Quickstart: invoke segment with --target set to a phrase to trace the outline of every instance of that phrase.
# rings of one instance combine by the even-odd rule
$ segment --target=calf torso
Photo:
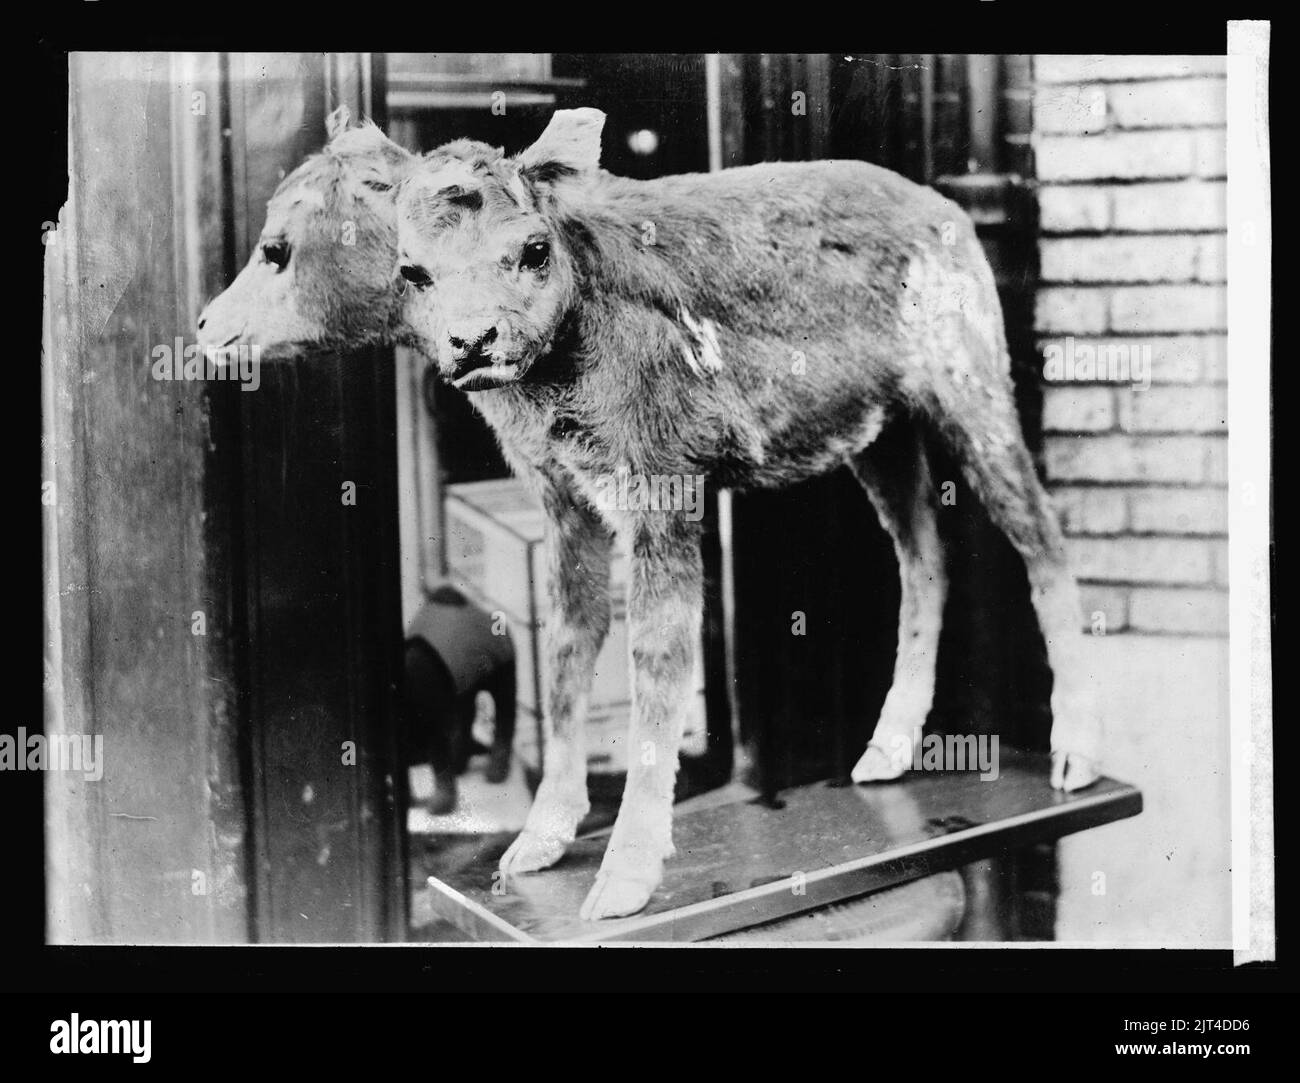
[[[473,399],[515,461],[558,465],[586,490],[599,478],[621,469],[637,474],[703,474],[716,484],[736,488],[776,485],[824,472],[871,442],[893,413],[923,409],[938,383],[1006,380],[1001,320],[992,278],[968,219],[953,203],[888,171],[857,162],[766,165],[641,183],[603,176],[575,214],[582,297],[555,349],[519,386],[478,393]]]

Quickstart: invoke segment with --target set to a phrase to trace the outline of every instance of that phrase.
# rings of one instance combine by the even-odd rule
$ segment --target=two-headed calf
[[[544,777],[522,833],[501,860],[508,875],[542,869],[559,861],[588,808],[583,723],[596,658],[610,623],[609,564],[616,533],[630,545],[629,622],[633,699],[626,792],[599,875],[581,911],[589,919],[631,914],[648,903],[670,854],[673,788],[703,598],[697,517],[640,505],[620,508],[601,498],[614,476],[668,476],[730,488],[779,485],[849,464],[895,542],[903,588],[894,679],[872,739],[852,774],[858,782],[895,778],[908,767],[931,703],[947,579],[923,437],[933,432],[955,456],[966,479],[1026,562],[1033,601],[1054,673],[1053,786],[1075,790],[1096,780],[1100,725],[1075,645],[1081,613],[1060,534],[1024,444],[1014,406],[1001,313],[993,279],[969,220],[953,203],[886,170],[855,161],[764,165],[640,182],[614,177],[599,168],[601,112],[558,111],[537,142],[512,159],[483,144],[462,140],[415,160],[371,128],[337,130],[329,147],[287,178],[268,209],[268,237],[243,274],[206,312],[200,334],[214,346],[259,341],[275,351],[393,339],[417,345],[495,430],[512,468],[532,484],[547,510],[546,552],[552,601],[545,661],[550,674]],[[331,232],[345,215],[363,216],[367,235],[344,265]]]

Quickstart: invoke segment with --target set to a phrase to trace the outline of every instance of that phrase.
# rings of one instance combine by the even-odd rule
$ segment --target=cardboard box
[[[445,504],[446,552],[450,579],[480,605],[503,616],[514,642],[517,660],[519,718],[516,729],[516,751],[529,766],[541,766],[541,710],[546,701],[548,675],[543,672],[542,630],[549,608],[542,543],[545,516],[540,504],[517,478],[448,486]],[[589,771],[615,774],[626,770],[631,703],[625,595],[629,561],[623,545],[617,545],[611,567],[612,627],[596,662],[587,723]],[[687,754],[702,754],[706,737],[702,645],[697,645],[692,699],[688,708],[683,749]]]

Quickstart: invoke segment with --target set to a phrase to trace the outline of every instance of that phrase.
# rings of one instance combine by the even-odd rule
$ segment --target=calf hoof
[[[498,867],[503,876],[507,877],[545,869],[557,863],[566,851],[567,844],[559,839],[539,835],[525,829],[514,841],[501,857]]]
[[[870,744],[851,772],[851,778],[856,783],[895,780],[904,774],[908,766],[907,758],[902,755],[892,755],[878,745]]]
[[[1069,792],[1080,790],[1092,785],[1101,777],[1097,764],[1091,759],[1078,753],[1060,750],[1052,752],[1052,761],[1051,784],[1052,788]]]
[[[580,910],[580,919],[590,921],[627,916],[637,913],[648,904],[658,883],[658,879],[651,881],[629,877],[624,874],[600,871]]]

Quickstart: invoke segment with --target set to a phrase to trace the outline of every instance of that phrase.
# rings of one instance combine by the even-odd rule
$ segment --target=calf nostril
[[[496,326],[492,326],[475,335],[471,333],[471,337],[460,337],[454,334],[448,333],[447,339],[452,348],[467,354],[474,353],[480,353],[498,339],[498,332]]]
[[[206,316],[202,315],[199,319],[197,325],[197,329],[201,330],[205,327],[206,323]]]

